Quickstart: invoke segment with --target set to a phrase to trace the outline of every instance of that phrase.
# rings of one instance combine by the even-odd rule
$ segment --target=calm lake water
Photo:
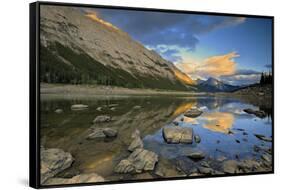
[[[126,158],[129,154],[127,149],[131,142],[131,134],[137,129],[139,130],[144,143],[144,148],[152,151],[159,155],[160,159],[168,160],[172,164],[177,165],[179,162],[187,167],[195,163],[185,157],[187,153],[194,150],[198,150],[203,151],[206,155],[205,160],[214,160],[224,157],[227,159],[259,159],[261,155],[253,149],[255,145],[267,148],[271,148],[271,142],[262,141],[253,135],[256,134],[261,134],[267,137],[272,137],[272,132],[271,107],[265,102],[252,103],[232,98],[220,97],[117,97],[75,98],[60,98],[56,97],[52,98],[42,96],[41,101],[41,145],[47,148],[60,148],[72,154],[75,159],[73,166],[59,175],[65,177],[72,176],[79,173],[95,172],[103,176],[108,179],[115,180],[127,179],[129,177],[119,174],[114,174],[113,169],[122,158]],[[178,121],[180,127],[192,127],[195,134],[201,137],[201,143],[185,144],[167,144],[162,137],[162,127],[174,125],[173,121]],[[105,114],[113,117],[113,121],[101,124],[95,124],[96,127],[109,127],[118,130],[118,137],[108,140],[87,140],[88,129],[93,125],[92,122],[96,116]],[[197,107],[204,111],[202,115],[194,119],[185,117],[182,122],[183,113],[192,107]],[[242,110],[247,108],[260,109],[267,113],[267,117],[261,118],[248,114]],[[84,110],[76,111],[71,110],[72,104],[85,104],[90,107]],[[58,114],[54,112],[58,108],[64,111]],[[140,106],[140,109],[135,109],[134,106]],[[102,107],[101,111],[96,110],[98,107]]]

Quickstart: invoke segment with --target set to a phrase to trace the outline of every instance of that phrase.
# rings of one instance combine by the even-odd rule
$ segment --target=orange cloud
[[[97,13],[93,12],[89,12],[91,13],[87,13],[85,16],[104,25],[115,30],[119,30],[118,28],[110,23],[105,21],[98,17]]]
[[[232,127],[234,121],[234,117],[231,113],[221,112],[215,112],[213,113],[208,113],[203,116],[205,121],[205,123],[203,126],[203,127],[208,129],[212,131],[224,133],[228,133],[230,128]]]
[[[198,78],[198,76],[203,78],[207,76],[219,77],[225,75],[231,75],[235,73],[236,69],[236,63],[233,59],[240,56],[235,52],[231,52],[229,53],[224,55],[220,55],[214,56],[207,58],[200,62],[188,63],[182,63],[178,64],[178,67],[183,71],[191,76]]]

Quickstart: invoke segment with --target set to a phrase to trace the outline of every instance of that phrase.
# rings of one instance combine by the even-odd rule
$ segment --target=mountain
[[[140,43],[131,38],[127,33],[107,22],[99,18],[93,13],[89,14],[78,8],[57,6],[49,6],[45,5],[41,7],[40,34],[41,41],[40,52],[40,78],[42,82],[53,83],[86,84],[94,84],[118,86],[133,88],[150,88],[176,90],[187,90],[194,89],[195,82],[188,76],[175,67],[172,63],[164,59],[154,51],[147,49]]]
[[[209,92],[230,92],[235,90],[241,87],[226,84],[214,78],[211,77],[207,79],[209,80],[203,81],[199,81],[199,84],[197,81],[198,88],[199,90]]]

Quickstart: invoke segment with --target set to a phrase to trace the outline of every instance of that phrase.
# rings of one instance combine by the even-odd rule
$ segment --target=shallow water
[[[61,174],[62,177],[67,177],[80,173],[95,172],[110,180],[118,180],[131,178],[127,176],[114,174],[113,169],[119,161],[129,155],[127,149],[132,140],[131,135],[137,128],[140,132],[144,143],[145,149],[151,150],[159,155],[160,159],[165,159],[175,163],[182,160],[186,161],[186,154],[191,151],[196,150],[202,150],[206,155],[205,160],[209,160],[216,159],[223,156],[228,159],[259,159],[261,155],[252,148],[256,145],[267,148],[271,148],[271,142],[264,142],[255,137],[254,134],[261,134],[271,138],[272,134],[271,107],[264,103],[259,102],[255,104],[233,98],[221,97],[167,97],[163,96],[159,97],[104,97],[86,98],[78,97],[58,98],[60,97],[51,98],[42,96],[41,99],[41,144],[46,148],[60,148],[71,153],[75,159],[73,166]],[[179,122],[179,126],[184,127],[192,127],[195,134],[201,137],[201,143],[185,144],[167,144],[162,137],[162,128],[166,126],[172,126],[175,120]],[[96,116],[104,114],[112,116],[113,121],[101,124],[95,124],[96,127],[109,127],[118,130],[118,135],[115,139],[87,140],[88,129],[93,125],[92,122]],[[197,107],[203,110],[203,114],[196,118],[188,118],[183,116],[183,113],[192,107]],[[246,108],[259,109],[266,111],[267,117],[261,119],[253,115],[247,114],[242,110]],[[88,109],[76,111],[69,109],[74,104],[84,104],[89,105]],[[63,109],[63,113],[58,114],[54,112],[58,108]],[[141,109],[135,109],[134,106],[141,106]],[[102,107],[102,111],[97,110],[98,107]],[[229,134],[230,130],[234,134]],[[180,120],[184,117],[184,121]]]

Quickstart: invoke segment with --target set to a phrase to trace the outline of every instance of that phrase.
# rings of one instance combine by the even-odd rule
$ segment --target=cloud
[[[268,69],[272,69],[272,64],[268,64],[264,65],[264,67]]]
[[[198,78],[198,77],[202,78],[215,77],[217,78],[221,76],[234,74],[236,70],[236,63],[233,59],[239,56],[236,52],[230,52],[230,53],[223,55],[212,56],[207,58],[202,61],[197,62],[181,63],[177,64],[178,67],[187,74],[194,78]]]
[[[185,14],[177,14],[161,12],[139,11],[120,10],[108,9],[92,9],[88,8],[81,10],[88,14],[94,13],[107,22],[112,23],[112,24],[128,33],[135,39],[141,42],[145,45],[155,46],[160,44],[171,45],[177,45],[184,48],[193,49],[195,48],[199,41],[198,36],[224,27],[232,26],[246,22],[244,17],[216,16]]]
[[[237,70],[235,74],[223,76],[220,77],[221,80],[230,84],[235,85],[246,85],[253,84],[259,82],[261,75],[261,73],[257,71],[246,69],[240,69],[242,70]]]

